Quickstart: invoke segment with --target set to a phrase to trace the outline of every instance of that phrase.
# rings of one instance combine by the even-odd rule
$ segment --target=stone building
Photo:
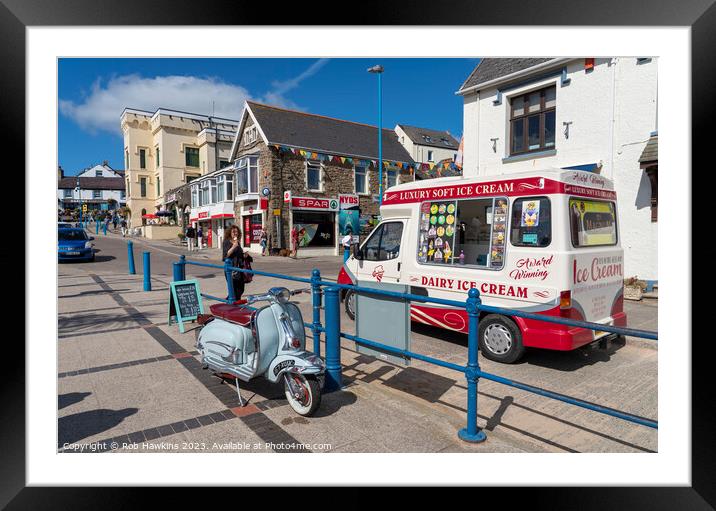
[[[291,229],[295,226],[299,231],[301,248],[314,254],[339,254],[339,238],[346,233],[365,235],[377,221],[379,213],[378,129],[373,126],[250,102],[246,102],[230,154],[234,179],[234,210],[236,222],[240,224],[246,249],[258,250],[260,228],[265,227],[275,248],[288,248]],[[383,191],[398,183],[413,179],[413,160],[389,128],[382,131],[383,160]],[[197,221],[201,206],[192,202],[192,221]],[[213,176],[204,176],[191,187],[200,190],[201,182]]]

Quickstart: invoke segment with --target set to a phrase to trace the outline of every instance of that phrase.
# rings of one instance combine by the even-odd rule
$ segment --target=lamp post
[[[366,70],[370,73],[377,74],[378,78],[378,134],[379,182],[379,207],[382,207],[383,187],[383,171],[382,148],[382,84],[381,79],[384,68],[380,65],[376,65]]]
[[[80,180],[79,175],[76,179],[76,190],[78,191],[79,211],[79,216],[80,224],[82,227],[83,219],[82,214],[82,210],[81,191]]]

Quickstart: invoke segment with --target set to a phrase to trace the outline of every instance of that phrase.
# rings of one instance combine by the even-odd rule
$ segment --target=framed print
[[[708,2],[638,4],[628,2],[545,4],[451,2],[450,7],[419,4],[338,20],[312,10],[310,25],[292,25],[304,8],[274,7],[281,20],[266,16],[266,5],[218,3],[211,8],[185,2],[65,2],[3,0],[0,6],[3,72],[0,77],[7,142],[25,175],[23,217],[8,216],[8,230],[23,232],[27,306],[24,366],[16,352],[4,372],[3,481],[0,503],[8,509],[127,505],[138,501],[135,493],[105,486],[368,486],[481,486],[498,498],[508,490],[537,508],[714,508],[716,500],[709,371],[712,347],[692,326],[710,302],[692,298],[692,270],[709,275],[692,243],[703,201],[692,200],[691,183],[710,179],[691,168],[707,150],[713,98],[716,7]],[[410,285],[411,322],[410,368],[377,360],[355,351],[353,285],[359,279]],[[272,328],[225,298],[238,291],[254,298],[277,286],[341,287],[337,307],[329,296],[295,293],[291,315],[277,316]],[[181,333],[166,317],[166,291],[177,282],[196,279],[199,312]],[[257,273],[238,290],[224,266],[231,226],[238,225]],[[226,322],[226,372],[206,367],[199,332],[211,322]],[[293,359],[265,360],[269,334],[307,352],[321,377],[302,376]],[[324,371],[339,371],[343,384],[308,415],[300,412],[301,385],[322,389]],[[357,249],[342,250],[340,197],[350,195],[361,223]],[[485,221],[472,243],[463,211]],[[658,208],[658,155],[662,160],[661,212]],[[478,289],[478,310],[464,301]],[[255,378],[263,370],[286,379]],[[239,365],[256,372],[241,380]]]

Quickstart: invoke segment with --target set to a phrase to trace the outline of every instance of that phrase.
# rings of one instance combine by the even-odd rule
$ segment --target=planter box
[[[635,300],[637,301],[642,299],[643,295],[643,289],[639,286],[624,286],[624,298],[630,300]]]
[[[147,225],[143,226],[144,236],[149,239],[157,239],[166,240],[171,239],[173,240],[178,239],[177,235],[182,232],[182,228],[175,225]]]

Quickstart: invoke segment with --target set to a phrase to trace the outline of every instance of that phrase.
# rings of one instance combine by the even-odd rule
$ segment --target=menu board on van
[[[504,258],[506,231],[507,201],[503,199],[497,199],[493,208],[492,221],[492,230],[490,256],[490,266],[496,268],[502,267],[504,262]]]
[[[420,210],[419,229],[418,261],[422,263],[452,263],[455,248],[456,212],[456,201],[437,201],[423,203]]]

